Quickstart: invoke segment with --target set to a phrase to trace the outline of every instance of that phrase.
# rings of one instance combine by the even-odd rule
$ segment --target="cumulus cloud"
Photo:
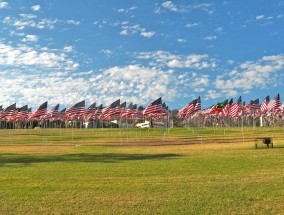
[[[153,67],[147,67],[136,64],[121,67],[115,66],[98,73],[94,71],[70,73],[68,71],[62,72],[58,72],[43,73],[40,71],[32,73],[24,73],[21,70],[7,71],[4,75],[2,71],[0,81],[9,85],[4,91],[0,92],[0,102],[7,104],[13,102],[17,97],[17,104],[22,104],[27,103],[34,106],[37,106],[47,99],[51,106],[59,103],[65,106],[69,106],[80,100],[86,99],[90,103],[96,101],[105,105],[109,104],[118,98],[125,101],[145,105],[162,95],[164,101],[170,101],[179,97],[186,97],[188,93],[183,91],[185,87],[195,93],[203,92],[209,84],[209,77],[205,75],[183,73],[178,76],[171,70],[166,71]]]
[[[249,90],[253,88],[263,88],[280,83],[283,77],[280,76],[278,72],[284,69],[284,55],[273,55],[271,56],[265,56],[255,62],[251,61],[247,61],[241,64],[236,68],[230,72],[229,72],[227,76],[223,77],[224,76],[218,76],[215,82],[215,87],[218,89],[238,89]]]
[[[176,5],[173,3],[171,2],[173,1],[167,1],[162,3],[162,7],[171,11],[177,11],[178,10]]]
[[[28,104],[35,108],[39,106],[42,102],[47,101],[49,102],[49,105],[54,105],[58,103],[67,105],[71,105],[78,101],[87,97],[90,89],[86,84],[85,79],[81,78],[74,78],[58,74],[56,72],[52,72],[48,74],[39,71],[34,73],[24,73],[20,70],[12,70],[5,72],[1,72],[0,81],[7,84],[5,88],[0,92],[0,103],[6,106],[15,102],[17,103],[17,106]]]
[[[189,23],[185,25],[185,27],[190,28],[196,27],[197,26],[201,24],[198,23]]]
[[[155,32],[151,31],[146,31],[146,29],[141,27],[139,24],[135,25],[129,25],[128,21],[120,24],[122,29],[119,34],[123,36],[133,35],[137,34],[141,34],[139,35],[146,38],[150,38],[154,36],[155,34]]]
[[[150,38],[154,36],[155,32],[144,32],[144,31],[139,34],[142,36],[148,38]]]
[[[87,99],[92,103],[95,99],[98,103],[109,104],[118,98],[126,101],[143,105],[149,103],[150,101],[162,96],[165,101],[169,101],[175,98],[179,93],[176,76],[171,70],[167,71],[153,67],[146,67],[134,64],[123,67],[114,67],[104,70],[99,73],[95,71],[79,72],[79,64],[75,62],[64,54],[68,50],[72,50],[72,48],[67,46],[61,50],[36,49],[23,45],[15,47],[4,44],[0,44],[0,66],[7,69],[0,71],[0,79],[1,83],[5,83],[6,88],[0,91],[0,103],[7,107],[11,103],[16,101],[18,106],[28,104],[31,106],[36,107],[48,99],[50,106],[59,103],[64,106],[69,106],[80,100]]]
[[[174,1],[166,1],[161,4],[157,6],[154,12],[156,13],[160,13],[169,11],[172,12],[183,13],[188,11],[188,7],[183,5],[178,5],[174,3],[172,2]]]
[[[68,24],[75,25],[79,25],[80,23],[80,21],[72,20],[66,20],[67,25]]]
[[[184,43],[188,41],[185,39],[179,38],[178,37],[177,42],[182,43]]]
[[[34,11],[40,11],[41,10],[41,6],[39,5],[34,5],[30,8]]]
[[[38,36],[34,35],[26,35],[26,37],[21,40],[24,42],[37,42],[38,40]]]
[[[256,18],[256,20],[260,20],[264,19],[265,16],[263,15],[257,15]]]
[[[137,9],[137,7],[135,6],[131,6],[133,7],[125,8],[121,8],[116,10],[116,12],[121,13],[126,13],[126,14],[131,12]]]
[[[210,40],[208,41],[212,40],[216,40],[217,38],[217,36],[208,36],[203,38],[205,39],[203,40]]]
[[[199,70],[204,69],[215,69],[217,65],[215,60],[211,58],[206,54],[199,54],[179,55],[173,54],[169,52],[161,51],[157,51],[155,52],[143,52],[138,54],[137,57],[139,59],[149,59],[154,60],[154,65],[160,67],[179,68],[186,68]]]
[[[73,60],[68,59],[65,55],[61,53],[57,53],[53,51],[45,50],[38,50],[34,48],[23,45],[15,47],[8,45],[0,43],[0,66],[11,66],[16,67],[29,66],[33,66],[45,68],[64,68],[68,69],[72,68],[74,64]],[[34,35],[30,35],[29,39],[35,39]]]
[[[9,6],[8,2],[4,2],[0,1],[0,9],[8,8],[8,4]]]
[[[223,32],[223,27],[217,27],[215,30],[215,32]]]
[[[12,17],[5,17],[3,23],[10,25],[14,27],[18,30],[23,30],[27,28],[46,29],[52,29],[56,26],[54,25],[60,21],[57,19],[44,19],[36,20],[37,16],[36,16],[32,14],[20,14],[20,18]]]
[[[198,9],[203,11],[209,14],[210,15],[212,15],[214,12],[213,4],[209,3],[198,3],[191,6],[192,9]]]
[[[167,100],[172,100],[176,92],[176,88],[172,84],[175,78],[171,72],[166,72],[159,69],[139,66],[140,65],[131,65],[124,67],[113,67],[104,71],[102,75],[95,76],[89,80],[94,83],[93,87],[99,93],[98,97],[102,97],[105,95],[112,95],[112,100],[115,96],[126,100],[127,98],[131,97],[134,99],[130,102],[139,103],[144,103],[162,96]]]
[[[73,51],[73,46],[65,46],[63,49],[64,51],[68,53]]]
[[[113,51],[112,51],[108,49],[103,49],[98,52],[104,54],[108,56],[113,54]]]
[[[255,19],[258,25],[259,23],[261,26],[264,25],[268,25],[273,24],[273,20],[276,18],[272,16],[268,16],[261,14],[262,15],[257,15]],[[276,17],[277,19],[277,16]]]
[[[47,18],[38,19],[38,18],[36,15],[32,14],[19,14],[19,17],[5,17],[3,23],[14,27],[18,30],[24,30],[28,28],[43,29],[54,29],[56,24],[61,23],[63,23],[71,25],[79,25],[81,21],[71,20],[49,19]]]

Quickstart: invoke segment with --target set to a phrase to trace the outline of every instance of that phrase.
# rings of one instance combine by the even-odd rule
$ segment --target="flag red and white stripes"
[[[234,119],[236,119],[239,115],[239,113],[241,109],[241,95],[238,100],[236,101],[238,102],[233,103],[231,107],[230,106],[229,115]]]
[[[153,116],[158,115],[162,113],[164,108],[163,109],[162,103],[162,99],[161,97],[159,98],[148,105],[143,111],[143,115],[146,116]]]

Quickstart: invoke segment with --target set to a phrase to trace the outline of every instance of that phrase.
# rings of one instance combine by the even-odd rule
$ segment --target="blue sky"
[[[261,102],[268,94],[273,98],[277,93],[283,94],[284,68],[284,0],[216,1],[201,1],[179,0],[175,1],[153,0],[119,0],[84,0],[80,1],[54,0],[0,0],[0,105],[7,106],[16,102],[18,107],[28,104],[35,108],[45,101],[49,101],[49,108],[59,103],[62,109],[85,99],[87,106],[94,102],[107,105],[119,98],[123,101],[145,105],[161,96],[171,109],[179,109],[200,95],[203,108],[230,98],[236,100],[240,95],[246,102],[259,98]]]

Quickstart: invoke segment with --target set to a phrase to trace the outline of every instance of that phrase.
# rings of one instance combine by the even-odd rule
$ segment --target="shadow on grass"
[[[127,161],[148,160],[174,159],[183,156],[178,154],[128,154],[118,153],[96,154],[89,154],[83,153],[75,154],[53,155],[38,155],[34,156],[27,154],[6,154],[0,154],[0,168],[10,164],[29,165],[36,163],[55,162],[92,162],[111,163]]]

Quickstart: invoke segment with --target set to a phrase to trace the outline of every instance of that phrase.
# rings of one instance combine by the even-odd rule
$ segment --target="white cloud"
[[[33,14],[19,14],[19,16],[25,19],[32,19],[37,18],[37,16]]]
[[[221,92],[218,92],[214,90],[208,90],[206,94],[206,97],[211,99],[215,99],[221,97],[225,96],[224,95],[223,96]]]
[[[178,37],[177,42],[182,43],[186,43],[187,42],[186,39],[179,38]]]
[[[8,45],[0,44],[0,66],[7,69],[0,71],[0,82],[8,85],[0,93],[0,104],[7,105],[16,101],[18,106],[27,104],[36,107],[48,99],[50,106],[60,103],[62,105],[68,106],[84,99],[89,99],[91,100],[95,98],[98,103],[109,104],[118,98],[141,105],[146,104],[161,96],[166,102],[176,98],[180,94],[176,76],[171,70],[167,71],[152,67],[144,67],[136,64],[123,67],[113,67],[99,73],[92,71],[82,72],[78,72],[79,64],[67,57],[64,53],[72,48],[67,46],[60,50],[55,50],[51,51],[46,48],[37,50],[27,46],[19,46],[15,47]],[[105,53],[110,53],[106,49]]]
[[[217,27],[215,30],[215,32],[223,32],[223,27]]]
[[[110,94],[116,97],[124,97],[125,100],[127,96],[135,97],[134,103],[144,103],[162,96],[167,100],[173,99],[173,95],[176,91],[175,87],[172,87],[171,85],[175,78],[171,72],[165,72],[161,70],[153,68],[143,67],[136,65],[130,65],[125,67],[113,67],[104,71],[102,76],[92,77],[94,78],[90,80],[95,84],[94,88],[98,90],[99,96],[100,97],[106,94]],[[108,87],[101,87],[106,86]]]
[[[30,8],[34,11],[40,11],[41,10],[41,6],[39,5],[34,5]]]
[[[141,32],[140,35],[144,37],[149,38],[153,37],[155,34],[155,32]]]
[[[41,19],[38,21],[36,20],[37,16],[32,14],[20,14],[20,17],[22,18],[5,17],[3,23],[16,27],[17,30],[22,30],[28,28],[47,29],[53,29],[55,25],[55,24],[59,22],[59,20],[55,19],[56,20],[48,19]]]
[[[175,11],[176,12],[178,10],[176,5],[173,3],[171,2],[173,1],[167,1],[162,3],[162,7],[171,11]]]
[[[130,12],[135,10],[138,8],[135,6],[133,6],[129,8],[122,8],[115,10],[119,13],[130,13]]]
[[[65,46],[63,49],[64,51],[68,53],[73,51],[73,46]]]
[[[80,21],[72,20],[67,20],[66,22],[67,24],[78,25],[80,24]]]
[[[203,40],[210,40],[208,41],[215,40],[217,39],[217,36],[208,36],[203,38],[205,39]]]
[[[20,41],[27,42],[37,42],[38,40],[38,36],[34,35],[25,35],[27,36]]]
[[[274,17],[272,16],[266,16],[262,14],[263,15],[257,15],[255,19],[256,19],[257,23],[262,25],[273,24]]]
[[[200,54],[178,55],[173,54],[169,52],[161,51],[158,51],[154,52],[143,52],[138,54],[137,57],[139,59],[150,59],[154,61],[152,64],[157,67],[166,67],[164,66],[171,68],[185,68],[201,70],[202,69],[215,69],[216,67],[216,63],[214,59],[209,58],[209,56],[205,54],[201,55]]]
[[[90,86],[86,86],[86,82],[84,78],[78,78],[74,79],[71,77],[61,75],[54,72],[48,74],[39,72],[33,73],[24,73],[20,70],[13,70],[6,73],[1,72],[0,81],[7,84],[7,87],[0,92],[0,103],[7,106],[15,102],[17,103],[17,106],[28,104],[35,108],[45,101],[48,101],[49,107],[53,106],[58,103],[65,105],[71,105],[79,101],[87,98],[90,90]]]
[[[75,63],[71,66],[75,69],[79,67],[79,63]]]
[[[214,68],[216,67],[215,62],[212,62],[208,61],[208,55],[196,55],[192,54],[187,56],[183,59],[181,59],[177,58],[172,60],[167,63],[167,66],[171,68],[183,68],[198,69],[198,70],[210,68]]]
[[[164,2],[160,5],[157,6],[154,12],[157,13],[167,12],[168,11],[180,13],[188,12],[188,7],[183,5],[178,5],[174,3],[172,2],[174,1],[166,1]]]
[[[203,68],[211,70],[216,65],[214,59],[210,59],[208,55],[177,55],[162,51],[140,53],[139,59],[153,59],[161,65],[168,66],[175,69],[186,68],[190,68],[190,71],[178,72],[157,67],[148,67],[135,64],[120,67],[118,66],[107,69],[98,74],[94,71],[70,73],[67,67],[71,68],[76,72],[80,65],[60,53],[52,53],[47,50],[42,52],[26,46],[16,47],[1,44],[0,49],[0,65],[7,67],[13,65],[13,70],[0,71],[0,82],[9,86],[0,92],[0,104],[10,105],[16,99],[18,106],[26,104],[37,106],[48,99],[50,106],[60,103],[67,106],[84,99],[89,99],[89,102],[93,102],[94,97],[98,103],[109,104],[118,98],[125,101],[144,105],[157,98],[162,96],[164,101],[170,101],[179,98],[184,98],[188,97],[188,91],[198,94],[205,92],[206,99],[214,99],[222,97],[234,97],[240,94],[240,90],[248,92],[253,88],[260,88],[264,83],[264,87],[273,80],[277,80],[277,71],[281,71],[284,67],[284,55],[265,56],[256,62],[248,61],[241,64],[229,73],[222,76],[218,76],[213,84],[215,85],[215,91],[212,85],[212,78],[208,75],[197,72],[191,72],[192,68],[198,70]],[[62,49],[71,50],[73,49],[67,46]],[[102,50],[102,52],[109,53],[109,50]],[[48,73],[42,72],[49,68]],[[29,73],[23,72],[28,69]]]
[[[153,37],[155,34],[155,32],[151,31],[146,31],[146,29],[141,27],[139,24],[133,25],[129,25],[129,23],[127,22],[122,22],[124,23],[120,23],[117,25],[121,25],[122,30],[121,30],[119,34],[123,36],[133,35],[141,33],[140,34],[140,36],[144,37],[149,38]]]
[[[199,9],[207,13],[207,14],[212,15],[214,13],[213,4],[209,3],[197,3],[199,4],[195,4],[191,6],[193,9]]]
[[[60,53],[55,53],[57,52],[46,50],[48,51],[37,50],[33,48],[23,45],[15,47],[8,45],[0,43],[0,66],[11,66],[20,68],[24,66],[35,67],[41,67],[42,69],[47,68],[68,69],[72,69],[74,62],[73,60],[67,58],[64,54]],[[35,39],[34,35],[30,35],[29,39]]]
[[[196,27],[197,26],[201,24],[198,23],[189,23],[185,25],[185,27],[190,28]]]
[[[69,20],[49,19],[45,18],[41,19],[37,19],[39,18],[35,15],[33,14],[19,14],[19,16],[18,18],[14,17],[5,17],[3,23],[10,25],[14,27],[18,30],[23,30],[28,28],[45,29],[54,29],[56,24],[61,23],[63,23],[71,25],[79,25],[80,23],[80,21],[73,20]]]
[[[234,61],[230,59],[231,60],[227,60],[227,64],[231,65],[235,62]]]
[[[253,88],[264,88],[273,85],[281,83],[283,77],[280,76],[278,72],[284,69],[284,55],[274,55],[270,56],[265,56],[255,62],[251,61],[247,61],[239,65],[240,66],[229,73],[224,77],[218,76],[215,82],[215,87],[218,89],[224,89],[222,90],[232,89],[237,90],[235,89],[249,90]]]
[[[0,1],[0,9],[8,8],[8,4],[9,6],[8,2],[4,2]]]
[[[128,35],[128,31],[125,29],[126,30],[122,30],[120,33],[120,35],[128,36],[126,35]]]
[[[265,18],[265,16],[263,15],[257,15],[256,18],[256,20],[261,20]]]
[[[104,54],[108,56],[113,54],[113,51],[112,51],[108,49],[104,49],[98,52]]]

